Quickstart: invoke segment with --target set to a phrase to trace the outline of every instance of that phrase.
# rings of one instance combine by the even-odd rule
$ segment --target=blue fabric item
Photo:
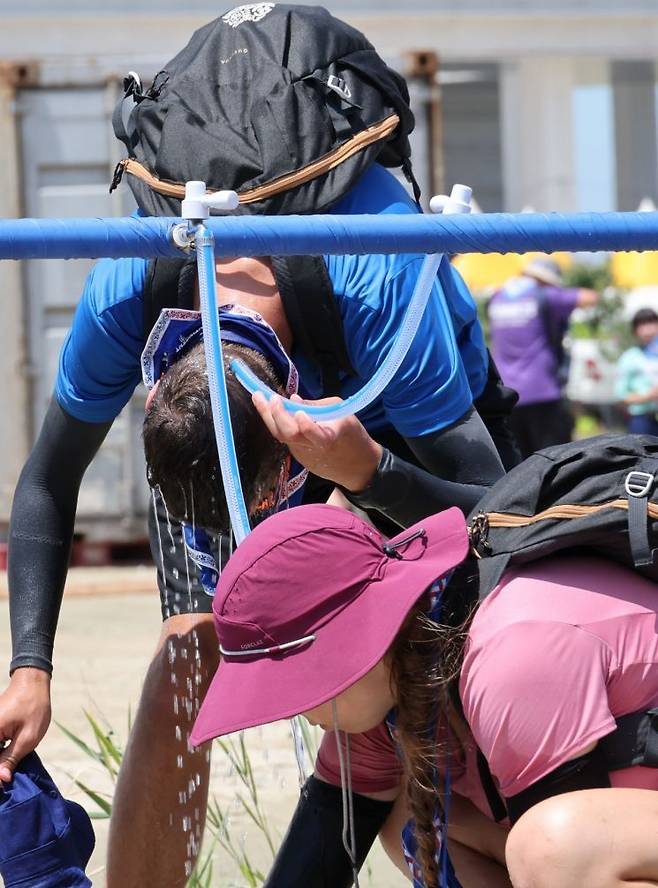
[[[91,273],[61,353],[56,388],[57,400],[68,413],[85,422],[105,422],[113,419],[129,399],[139,379],[139,359],[144,345],[142,293],[148,262],[143,259],[100,260]],[[404,436],[418,436],[439,430],[462,416],[483,389],[487,370],[487,358],[473,300],[458,274],[444,260],[439,271],[437,287],[442,286],[451,307],[463,366],[445,393],[437,393],[449,370],[446,350],[433,321],[437,305],[428,308],[419,333],[397,375],[385,391],[382,401],[365,411],[363,422],[371,431],[391,424]],[[410,299],[422,259],[420,255],[326,256],[326,260],[342,318],[347,348],[358,377],[343,380],[343,396],[348,396],[364,384],[396,335],[402,312]],[[416,214],[418,208],[390,172],[374,164],[334,209],[341,213]],[[292,357],[299,368],[303,392],[311,396],[319,394],[319,379],[315,368],[309,366],[295,349]]]
[[[219,552],[216,557],[213,552],[209,535],[205,530],[182,523],[185,547],[191,559],[198,568],[199,578],[205,593],[210,597],[214,598],[219,577]]]
[[[161,313],[142,355],[142,374],[145,385],[150,388],[167,369],[198,343],[203,341],[202,313],[194,311],[181,311],[165,309]],[[222,340],[235,343],[259,351],[271,364],[283,386],[288,387],[291,375],[295,375],[290,361],[273,330],[267,324],[244,313],[236,314],[229,305],[219,309]]]
[[[627,422],[627,431],[631,434],[649,435],[658,436],[658,420],[655,414],[644,413],[642,414],[629,415]]]
[[[63,798],[35,752],[22,759],[11,782],[0,790],[0,872],[6,888],[89,888],[92,884],[84,872],[96,842],[90,818],[81,806]]]
[[[55,391],[60,406],[78,420],[95,423],[107,422],[115,418],[128,401],[141,379],[140,357],[144,344],[142,293],[149,261],[144,259],[103,260],[96,264],[88,277],[70,329],[61,348]]]

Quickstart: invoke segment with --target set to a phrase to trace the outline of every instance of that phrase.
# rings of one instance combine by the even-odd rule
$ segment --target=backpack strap
[[[625,490],[628,495],[628,530],[632,557],[636,568],[649,566],[653,565],[654,553],[650,544],[648,531],[649,527],[649,516],[648,511],[649,499],[655,484],[655,476],[651,473],[634,470],[627,475],[624,481]]]
[[[143,293],[143,313],[144,337],[147,338],[156,322],[163,308],[173,308],[192,309],[194,305],[196,274],[196,259],[176,259],[156,258],[149,263]]]
[[[549,798],[569,792],[576,792],[589,789],[607,788],[611,785],[605,756],[598,745],[584,755],[566,762],[521,792],[504,800],[510,820],[513,826],[529,808]]]
[[[616,719],[617,727],[613,732],[600,739],[595,748],[588,753],[564,764],[517,795],[503,800],[494,782],[486,759],[481,751],[477,749],[477,764],[481,783],[496,823],[507,815],[514,824],[528,808],[553,795],[590,788],[610,787],[609,772],[636,766],[658,768],[658,708],[631,713]]]
[[[613,771],[639,765],[652,768],[658,768],[658,707],[649,710],[627,714],[616,719],[617,726],[616,730],[602,738],[599,742],[605,756],[608,770]]]
[[[508,812],[504,801],[498,790],[494,781],[487,761],[484,755],[478,747],[477,752],[477,765],[481,784],[487,798],[493,819],[498,823],[507,817]]]
[[[271,260],[274,276],[295,343],[299,346],[307,359],[321,369],[323,396],[340,394],[340,373],[355,374],[349,359],[345,342],[342,320],[334,295],[332,283],[322,256],[272,256]]]

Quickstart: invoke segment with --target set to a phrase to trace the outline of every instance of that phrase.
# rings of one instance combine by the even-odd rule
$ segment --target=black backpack
[[[481,600],[491,592],[508,566],[530,562],[559,551],[583,550],[606,557],[633,568],[654,581],[658,581],[658,564],[654,563],[654,551],[658,546],[658,438],[647,435],[604,435],[542,449],[513,469],[488,491],[469,518],[472,546],[478,558]]]
[[[531,562],[556,552],[582,551],[612,559],[658,582],[658,566],[653,559],[658,543],[658,438],[651,436],[625,436],[605,435],[540,450],[508,473],[488,491],[468,519],[472,548],[477,558],[480,600],[489,595],[509,566]],[[617,719],[617,729],[601,739],[592,755],[600,758],[602,770],[613,771],[636,765],[658,768],[658,708],[625,715]],[[478,764],[481,781],[496,821],[508,814],[513,817],[543,797],[539,784],[503,804],[483,754],[478,749]],[[578,774],[584,763],[577,759],[572,764],[574,786],[563,785],[559,792],[581,788]]]
[[[125,91],[113,114],[114,131],[127,148],[129,157],[118,164],[111,191],[125,173],[139,206],[147,215],[179,215],[186,180],[204,180],[210,190],[233,189],[239,193],[241,214],[322,213],[344,195],[373,161],[403,169],[418,198],[420,193],[412,174],[408,136],[415,124],[404,79],[384,63],[363,34],[336,18],[322,7],[265,2],[238,6],[195,32],[187,46],[159,72],[147,90],[132,72],[124,82]]]
[[[414,186],[416,200],[421,195],[411,170],[408,135],[414,124],[405,80],[386,65],[361,33],[335,18],[321,7],[261,3],[236,7],[196,32],[186,47],[156,77],[146,92],[135,74],[129,76],[113,117],[114,132],[127,148],[129,157],[118,164],[110,190],[115,188],[125,172],[140,209],[149,215],[179,215],[186,179],[204,179],[210,190],[230,188],[240,192],[240,213],[319,213],[334,204],[375,160],[387,166],[400,166]],[[338,394],[340,373],[352,374],[333,288],[322,257],[272,257],[273,270],[295,341],[321,371],[324,395]],[[191,308],[194,294],[194,268],[184,260],[157,259],[150,264],[144,292],[144,334],[146,338],[163,307]]]

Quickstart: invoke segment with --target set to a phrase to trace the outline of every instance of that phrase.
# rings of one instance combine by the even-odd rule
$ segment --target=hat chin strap
[[[345,755],[342,749],[340,731],[338,724],[336,698],[332,702],[332,714],[340,769],[343,812],[343,820],[342,841],[346,852],[350,860],[353,872],[353,882],[354,888],[359,888],[359,880],[357,864],[352,783],[350,745],[349,733],[345,733]]]

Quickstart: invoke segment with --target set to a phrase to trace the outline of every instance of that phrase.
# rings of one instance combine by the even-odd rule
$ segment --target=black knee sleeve
[[[343,819],[341,789],[311,776],[304,786],[290,825],[265,884],[264,888],[348,888],[353,884],[351,863],[342,843]],[[393,806],[392,802],[374,800],[358,794],[353,794],[357,867],[361,867],[377,835]]]

